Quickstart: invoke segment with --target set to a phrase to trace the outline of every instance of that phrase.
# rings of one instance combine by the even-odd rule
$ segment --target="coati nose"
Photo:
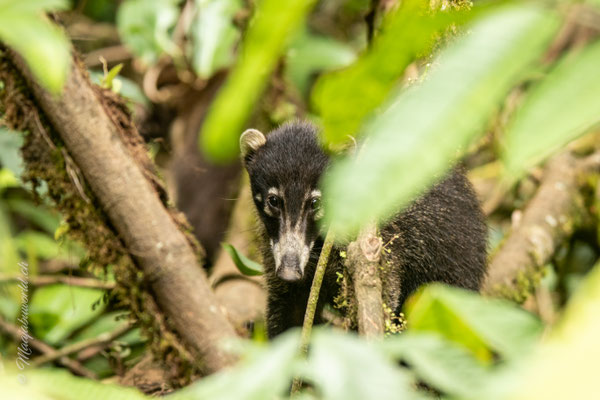
[[[281,264],[277,271],[277,276],[281,279],[285,281],[291,282],[300,280],[302,277],[302,272],[300,266],[300,259],[298,255],[291,253],[287,253],[282,257]]]

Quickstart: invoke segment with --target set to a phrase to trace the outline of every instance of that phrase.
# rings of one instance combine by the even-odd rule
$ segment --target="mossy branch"
[[[509,236],[491,260],[486,281],[483,288],[483,292],[521,302],[525,301],[534,290],[541,276],[541,269],[551,258],[560,244],[573,233],[585,214],[585,208],[580,192],[581,175],[598,168],[600,164],[600,153],[597,152],[583,159],[579,159],[569,150],[555,156],[548,161],[540,187],[534,197],[527,206]]]
[[[302,356],[306,356],[308,349],[311,334],[320,291],[327,264],[328,264],[330,254],[334,241],[334,234],[330,229],[325,238],[318,262],[316,268],[308,300],[307,307],[302,328],[300,342],[300,353]],[[292,386],[291,393],[293,394],[299,391],[302,385],[302,382],[299,378],[295,378]]]

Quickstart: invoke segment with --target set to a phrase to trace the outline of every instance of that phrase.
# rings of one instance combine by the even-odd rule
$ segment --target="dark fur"
[[[408,295],[426,282],[437,281],[478,291],[486,271],[486,229],[481,211],[473,189],[461,170],[456,169],[387,224],[380,229],[383,242],[392,253],[383,252],[385,299],[392,310],[399,312]],[[281,182],[297,187],[300,193],[309,187],[315,187],[328,163],[328,158],[318,145],[315,128],[307,123],[294,123],[282,126],[267,136],[266,144],[247,154],[244,161],[250,176],[253,196]],[[301,326],[316,265],[322,245],[322,240],[317,230],[317,224],[313,221],[307,225],[307,236],[317,235],[302,281],[288,283],[276,276],[274,259],[268,240],[278,234],[276,223],[263,212],[263,205],[255,199],[259,216],[262,221],[262,238],[263,260],[268,290],[267,321],[268,335],[272,337],[293,326]],[[317,323],[324,303],[331,303],[339,290],[336,273],[342,270],[341,248],[333,248],[320,295],[319,305],[317,309]]]

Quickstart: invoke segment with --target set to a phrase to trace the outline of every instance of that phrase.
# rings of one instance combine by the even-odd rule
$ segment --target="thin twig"
[[[17,326],[6,321],[0,316],[0,330],[13,337],[18,342],[22,341],[22,337],[28,335],[28,339],[27,341],[28,345],[34,348],[44,354],[55,353],[56,349],[42,341],[33,337],[29,334],[23,331]],[[97,375],[85,367],[77,361],[65,356],[56,359],[59,363],[67,368],[74,373],[91,379],[97,379]]]
[[[61,283],[73,286],[110,290],[115,288],[116,284],[112,282],[104,282],[94,278],[73,277],[60,275],[54,275],[50,276],[48,275],[36,276],[25,278],[21,276],[9,276],[0,274],[0,283],[8,283],[25,281],[33,286],[38,287]]]
[[[334,233],[330,230],[326,235],[316,269],[311,288],[301,334],[300,345],[299,351],[302,356],[306,356],[312,330],[313,323],[318,301],[319,294],[323,279],[326,267],[328,263],[329,257],[334,241]],[[302,385],[302,381],[298,378],[294,378],[291,391],[292,395],[299,391]]]
[[[36,367],[74,353],[76,353],[93,346],[101,346],[103,347],[129,331],[133,327],[129,324],[123,324],[113,331],[111,332],[105,332],[94,338],[83,340],[54,351],[46,353],[32,360],[32,366]]]

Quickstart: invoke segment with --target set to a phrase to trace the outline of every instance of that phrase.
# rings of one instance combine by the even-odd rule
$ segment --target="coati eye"
[[[310,206],[313,211],[317,211],[319,210],[321,206],[321,202],[320,198],[316,197],[315,197],[311,199]]]
[[[275,209],[279,209],[281,205],[281,200],[278,196],[274,195],[269,195],[267,198],[267,204],[271,207]]]

